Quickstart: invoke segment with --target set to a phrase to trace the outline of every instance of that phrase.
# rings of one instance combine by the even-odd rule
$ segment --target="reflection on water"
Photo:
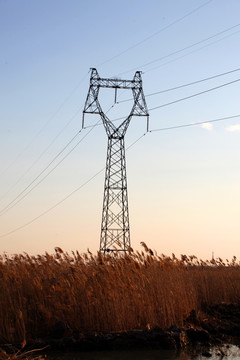
[[[174,351],[168,350],[140,350],[118,351],[109,351],[87,352],[55,352],[48,355],[46,359],[53,360],[194,360],[204,360],[208,359],[215,360],[240,360],[240,351],[239,347],[233,345],[229,347],[224,347],[223,349],[213,348],[211,351],[211,357],[207,357],[203,355],[194,356],[181,352],[183,353],[178,354]]]
[[[231,345],[230,346],[226,346],[221,348],[213,348],[211,352],[212,356],[209,358],[212,360],[240,360],[240,350],[239,346]],[[206,360],[206,357],[200,355],[193,360]]]

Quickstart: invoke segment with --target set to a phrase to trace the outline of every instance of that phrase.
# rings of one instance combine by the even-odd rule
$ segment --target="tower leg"
[[[106,167],[104,190],[103,208],[101,229],[100,246],[100,251],[104,252],[115,251],[126,251],[130,245],[129,215],[128,206],[127,181],[124,137],[110,136],[108,139],[108,143]]]

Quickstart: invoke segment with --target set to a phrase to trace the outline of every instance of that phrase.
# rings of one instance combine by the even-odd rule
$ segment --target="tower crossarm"
[[[101,78],[97,79],[92,79],[92,84],[93,86],[97,86],[105,88],[109,88],[126,89],[130,89],[130,90],[139,88],[138,87],[138,85],[134,80],[130,80],[112,79],[108,79]]]
[[[95,114],[99,114],[101,117],[105,128],[109,126],[108,137],[114,132],[116,133],[118,129],[117,129],[104,113],[99,102],[98,97],[100,88],[111,88],[115,89],[115,102],[116,100],[116,93],[117,89],[128,89],[132,90],[133,100],[133,105],[130,113],[127,119],[130,120],[132,116],[146,116],[148,125],[148,121],[149,115],[143,91],[142,84],[141,72],[137,71],[134,76],[133,80],[126,80],[114,78],[101,78],[95,68],[91,69],[90,85],[83,112],[82,127],[84,127],[84,116],[86,113]]]
[[[118,78],[101,78],[95,68],[91,68],[92,71],[90,79],[90,85],[100,87],[109,88],[130,89],[134,89],[140,87],[142,82],[141,77],[137,77],[136,74],[133,80],[125,80]],[[141,72],[136,72],[139,73]]]

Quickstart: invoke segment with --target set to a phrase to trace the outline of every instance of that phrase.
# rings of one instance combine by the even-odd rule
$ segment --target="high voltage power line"
[[[197,7],[183,16],[175,20],[169,24],[165,26],[158,31],[152,34],[136,43],[119,53],[104,61],[96,66],[96,67],[100,67],[105,64],[115,59],[129,51],[133,49],[147,41],[166,30],[180,22],[193,14],[213,1],[214,0],[210,0]]]
[[[176,90],[182,88],[197,84],[203,82],[210,80],[236,72],[240,71],[240,68],[238,68],[225,72],[215,75],[205,78],[188,83],[180,85],[170,88],[159,91],[145,95],[145,97],[148,97]],[[132,99],[130,98],[128,99],[117,101],[118,104],[125,102],[131,101]]]
[[[102,172],[103,172],[105,168],[102,168],[101,170],[96,173],[90,178],[85,182],[61,200],[54,205],[43,212],[42,213],[26,223],[18,227],[13,230],[1,235],[0,234],[0,238],[7,236],[29,225],[37,220],[48,213],[55,208],[65,201],[87,184],[96,177]]]
[[[221,38],[217,40],[211,42],[207,44],[196,49],[186,53],[171,60],[165,62],[149,69],[145,71],[144,70],[144,74],[155,70],[160,68],[161,67],[169,64],[185,57],[195,53],[201,51],[201,50],[216,44],[230,37],[231,37],[240,32],[240,30],[238,30]]]
[[[240,77],[239,79],[234,80],[230,82],[208,89],[205,90],[188,96],[172,101],[149,109],[149,111],[152,111],[156,109],[171,105],[188,99],[204,94],[218,89],[235,83],[240,81]]]
[[[168,54],[156,59],[143,64],[137,67],[138,68],[143,68],[147,66],[160,61],[167,58],[182,52],[200,44],[216,37],[223,34],[240,26],[240,23],[237,24],[221,31],[215,34],[203,39],[185,47],[178,50],[172,52]],[[117,74],[117,76],[120,76],[129,72],[135,71],[136,69],[136,67],[135,67],[131,69]]]
[[[7,212],[11,209],[23,199],[38,185],[60,164],[65,158],[65,157],[59,162],[58,162],[57,166],[53,168],[50,172],[48,172],[46,176],[38,182],[35,186],[31,188],[31,184],[32,185],[39,179],[41,175],[45,173],[47,170],[67,148],[76,138],[79,135],[80,131],[78,131],[68,143],[64,147],[38,175],[31,181],[29,185],[24,188],[13,200],[0,211],[0,216],[4,215]],[[26,192],[30,187],[30,189],[26,194]],[[68,155],[70,152],[66,154]]]
[[[1,235],[0,234],[0,238],[5,237],[12,234],[21,229],[31,224],[40,218],[45,215],[58,206],[69,198],[74,194],[85,186],[91,181],[95,178],[106,169],[104,167],[83,183],[69,194],[61,200],[43,212],[39,215],[35,217],[31,220],[24,224],[18,227],[13,230]],[[130,145],[127,149],[128,150],[131,148],[139,141],[144,137],[146,133],[144,133]]]
[[[66,149],[76,138],[81,132],[81,130],[74,135],[74,136],[67,144],[54,158],[38,175],[30,184],[26,187],[6,206],[0,211],[0,216],[4,215],[7,212],[14,207],[21,201],[41,183],[65,160],[88,135],[94,128],[94,125],[87,133],[84,137],[80,139],[77,143],[53,168],[42,178],[32,187],[30,186],[32,185],[39,179],[41,175],[45,173],[46,171],[55,161]]]
[[[70,123],[74,120],[81,110],[81,106],[76,112],[70,119],[66,124],[58,133],[49,144],[37,158],[29,167],[17,180],[8,190],[8,191],[1,196],[0,201],[11,191],[16,187],[19,183],[29,172],[39,161],[42,157],[49,149],[54,143],[57,139],[63,132]],[[1,210],[0,212],[1,214]]]
[[[64,157],[42,178],[35,184],[35,183],[50,167],[58,158],[71,144],[84,129],[81,130],[76,133],[72,138],[62,149],[40,173],[31,181],[29,185],[24,188],[12,201],[1,210],[0,211],[0,216],[4,215],[7,212],[14,207],[21,201],[40,184],[68,157],[76,148],[90,133],[98,124],[100,121],[99,119],[91,128],[77,143],[74,147],[70,149]],[[106,113],[108,113],[112,108],[115,104],[113,104]],[[35,185],[32,187],[30,186]]]
[[[44,169],[31,181],[29,185],[24,188],[17,196],[0,211],[0,216],[4,215],[7,212],[14,207],[21,201],[41,183],[64,161],[83,140],[87,136],[100,122],[99,120],[95,125],[89,126],[84,128],[90,128],[90,130],[60,161],[41,179],[36,183],[36,182],[50,167],[68,147],[75,139],[79,135],[81,131],[77,132],[73,137],[63,148]],[[232,84],[240,81],[240,79],[237,79],[230,82],[226,83],[220,85],[179,99],[163,104],[150,108],[149,111],[151,111],[183,101],[218,89]],[[240,69],[234,69],[234,70],[211,77],[197,81],[198,82],[204,81],[210,79],[237,71],[239,71]],[[186,84],[179,86],[182,87],[187,86],[196,82]],[[116,121],[124,118],[124,117],[116,119],[111,121]],[[156,92],[158,93],[149,94],[148,96],[157,94],[162,92]],[[191,125],[185,125],[180,127],[193,126]],[[113,106],[111,106],[107,112],[110,111]],[[170,89],[165,90],[170,92]]]
[[[62,109],[64,106],[76,91],[87,76],[87,74],[85,74],[85,75],[78,83],[69,94],[63,101],[54,113],[54,114],[49,117],[49,118],[40,129],[33,137],[27,146],[22,150],[8,167],[4,170],[2,172],[0,175],[3,175],[8,169],[12,167],[16,162],[23,154],[32,144],[34,140],[38,137],[51,122]],[[53,140],[49,146],[48,145],[47,150],[52,144],[55,140],[62,132],[74,118],[76,114],[75,114],[64,127],[60,132]],[[42,156],[41,154],[40,157]]]
[[[104,167],[87,180],[61,200],[40,214],[29,221],[18,227],[12,230],[1,235],[0,234],[0,238],[2,238],[10,235],[26,227],[45,215],[54,209],[65,201],[85,186],[105,170],[105,167]],[[155,132],[160,131],[164,131],[171,130],[179,128],[190,127],[204,124],[209,123],[218,122],[231,119],[240,117],[240,114],[236,115],[221,118],[208,120],[200,122],[188,124],[184,124],[170,127],[166,128],[153,129],[148,132],[145,132],[130,145],[128,146],[127,151],[131,148],[144,137],[145,137],[146,134]]]
[[[63,159],[61,159],[59,163],[43,178],[33,187],[26,193],[26,191],[50,166],[60,155],[72,142],[78,134],[78,132],[59,153],[55,157],[49,165],[40,173],[38,177],[13,200],[7,207],[2,210],[1,215],[2,215],[7,211],[14,206],[19,202],[26,196],[55,169],[69,154],[75,149],[79,142],[67,153]],[[7,233],[2,235],[1,237],[9,235],[14,232],[21,229],[26,226],[30,224],[53,209],[67,199],[73,194],[81,188],[88,183],[99,174],[102,170],[97,173],[83,184],[59,202],[41,214],[30,221],[19,227]],[[184,127],[194,126],[209,122],[221,121],[234,118],[239,117],[240,115],[233,116],[217,119],[202,122],[191,124],[184,124],[176,126],[166,128],[154,129],[149,132],[168,130]],[[200,94],[217,89],[221,87],[229,85],[240,80],[240,78],[231,82],[223,84],[214,88],[209,89],[204,91],[205,92],[197,93]],[[136,140],[130,147],[136,144],[146,133],[144,133],[141,137]],[[149,110],[154,110],[162,106],[162,105],[151,109]],[[85,135],[85,138],[93,128]],[[194,94],[189,97],[197,96]],[[113,107],[111,106],[109,110]],[[98,124],[96,122],[95,126]],[[81,138],[80,142],[83,140]],[[21,197],[22,193],[24,195]]]
[[[45,171],[46,172],[55,161],[74,140],[81,131],[79,131],[70,141],[54,158],[51,162],[19,195],[0,212],[0,216],[4,214],[22,200],[34,189],[49,175],[53,172],[56,168],[78,145],[83,139],[82,139],[58,162],[56,166],[49,171],[39,182],[35,183]],[[1,238],[11,234],[27,226],[48,213],[66,200],[86,185],[101,173],[105,169],[102,169],[60,201],[33,219],[21,226],[11,231],[0,236]],[[204,121],[195,123],[178,125],[174,126],[150,130],[149,133],[160,131],[164,131],[200,125],[207,123],[217,122],[240,117],[239,115],[232,116]],[[181,18],[175,21],[159,31],[141,41],[117,55],[99,65],[100,66],[112,60],[148,40],[159,33],[185,18],[213,0],[210,0],[205,3]],[[186,100],[229,85],[238,82],[240,79],[235,80],[215,87],[174,101],[151,108],[149,111],[152,111],[156,109]],[[181,52],[210,39],[227,32],[234,28],[240,26],[240,23],[234,26],[218,33],[208,38],[172,53],[141,66],[143,67],[151,64]],[[174,88],[164,90],[154,93],[145,96],[151,96],[178,89],[205,81],[234,72],[239,71],[239,68],[234,70],[190,83],[181,85]],[[27,171],[28,172],[43,155],[52,144],[52,142],[48,147],[36,160]],[[144,133],[135,141],[128,148],[132,147],[148,133]],[[86,127],[83,129],[92,128],[89,132],[95,127],[102,124],[95,123],[95,125]],[[57,111],[56,113],[58,113],[65,103],[63,103]],[[130,100],[129,99],[116,102],[121,103]],[[47,126],[47,122],[40,131],[40,132]],[[119,118],[111,121],[115,121],[123,118]],[[119,75],[129,72],[129,71],[122,73]],[[53,142],[59,135],[54,138]],[[30,189],[31,185],[35,185]],[[145,72],[152,71],[149,70]]]
[[[82,140],[81,140],[66,154],[64,158],[59,161],[56,166],[52,169],[36,184],[26,193],[26,190],[30,188],[36,181],[50,166],[62,153],[72,142],[80,132],[78,132],[70,141],[54,158],[51,162],[25,189],[0,212],[0,216],[9,210],[23,199],[47,177],[78,145]],[[220,88],[238,82],[240,79],[238,79],[203,91],[168,103],[157,106],[148,110],[150,111],[182,101]],[[188,86],[192,85],[215,78],[221,76],[234,72],[239,71],[240,69],[236,69],[204,79],[199,80],[191,83],[185,84],[172,88],[146,95],[147,96],[151,96]],[[233,116],[191,124],[186,124],[165,128],[156,129],[150,130],[150,132],[168,130],[184,127],[194,126],[206,123],[207,122],[213,122],[225,120],[235,118],[240,116],[238,115]],[[240,24],[234,26],[201,41],[190,46],[191,47],[202,42],[228,31],[239,26]],[[37,161],[38,161],[51,145],[51,143],[48,147],[32,165],[28,170],[29,171]],[[53,143],[60,134],[63,130],[54,138]],[[177,53],[186,49],[185,48],[174,53]],[[59,111],[64,104],[63,103],[56,113]],[[94,125],[89,127],[93,128],[99,124]],[[136,142],[146,134],[144,133]],[[126,101],[129,99],[118,102],[118,103]],[[47,124],[40,130],[40,133]],[[152,63],[159,60],[155,60],[151,62]],[[142,66],[147,66],[149,64],[144,65]],[[117,119],[114,120],[123,119],[121,118]],[[165,56],[167,57],[172,54]],[[64,128],[68,125],[67,124]]]
[[[65,99],[55,112],[47,121],[39,131],[33,138],[30,142],[15,159],[1,174],[2,175],[10,168],[29,147],[32,143],[34,139],[38,137],[46,127],[59,112],[79,87],[82,82],[84,81],[88,74],[86,74],[73,89],[70,93]],[[105,61],[98,66],[100,66],[116,58],[139,45],[150,39],[163,31],[167,29],[186,18],[194,13],[203,7],[204,7],[214,0],[210,0],[205,3],[194,9],[185,15],[174,21],[168,25],[156,32],[142,40],[120,53]],[[209,39],[217,36],[239,26],[240,24],[238,24],[226,29],[208,38],[196,43],[189,46],[188,48],[198,44]],[[175,52],[164,56],[165,58],[182,51],[186,49],[186,48],[179,50]],[[161,59],[153,60],[152,63],[157,61]],[[149,63],[142,65],[145,66],[149,64]],[[35,165],[35,161],[34,163],[31,167]],[[38,157],[41,158],[42,154]],[[150,69],[146,72],[151,71]],[[4,193],[3,197],[6,195]],[[124,72],[125,73],[131,70]]]
[[[196,126],[204,124],[218,122],[226,120],[228,120],[240,117],[240,114],[236,115],[235,115],[211,120],[198,122],[185,124],[168,127],[161,128],[155,129],[153,129],[149,130],[150,133],[153,132],[163,131],[175,129],[184,128],[189,127]]]
[[[46,122],[41,128],[33,137],[29,143],[16,157],[8,166],[8,167],[3,170],[0,175],[2,175],[16,163],[16,162],[23,154],[32,144],[33,142],[43,131],[56,116],[77,90],[81,84],[87,76],[87,74],[85,74],[75,87],[72,90],[63,101],[54,113]],[[134,48],[149,40],[155,36],[173,26],[193,14],[213,1],[214,0],[210,0],[192,10],[183,16],[179,18],[162,28],[158,31],[143,39],[136,43],[130,47],[124,50],[120,53],[110,58],[98,65],[98,67],[103,65],[124,54]],[[38,158],[31,166],[27,172],[33,167],[38,160]],[[21,177],[14,186],[23,178]],[[1,200],[6,195],[4,194],[0,199]],[[40,159],[45,151],[39,156]],[[8,193],[13,189],[12,188],[6,193]],[[52,145],[51,143],[46,150]],[[55,137],[53,141],[55,141]]]
[[[2,175],[10,168],[11,168],[27,149],[31,146],[33,142],[43,131],[56,116],[76,91],[87,76],[87,74],[85,74],[75,87],[72,90],[63,101],[54,113],[46,122],[41,128],[33,137],[29,143],[17,156],[9,165],[9,166],[2,171],[0,175]],[[99,67],[109,62],[136,47],[149,40],[155,36],[173,26],[193,14],[213,1],[214,0],[210,0],[192,10],[183,16],[179,18],[147,37],[128,48],[124,50],[120,53],[110,58],[98,65]],[[35,163],[33,163],[29,170],[35,165]],[[50,144],[45,151],[52,145]],[[5,193],[0,199],[1,200],[5,195]],[[42,157],[42,153],[39,157],[40,158]],[[21,177],[17,183],[21,180]],[[11,191],[12,187],[11,189],[7,192]],[[55,141],[55,137],[53,141]]]
[[[152,111],[157,109],[160,108],[172,105],[176,103],[190,99],[194,97],[199,96],[204,94],[230,85],[236,83],[240,81],[240,77],[239,79],[236,79],[230,82],[219,85],[194,94],[181,98],[175,100],[170,102],[159,105],[155,107],[150,108],[149,111]],[[116,121],[124,119],[126,117],[120,117],[118,118],[111,121]],[[89,125],[91,126],[86,126],[85,129],[90,128],[94,125]],[[151,94],[149,95],[154,95],[158,93],[153,93],[155,94]],[[186,86],[187,86],[186,84],[181,87]],[[170,89],[168,90],[164,90],[166,91],[170,91]],[[236,71],[239,70],[240,70],[240,69],[236,69]],[[161,93],[162,91],[158,92]],[[199,80],[202,81],[204,80]],[[121,102],[116,102],[119,103]],[[103,124],[98,124],[101,125]],[[233,71],[235,71],[234,69]],[[127,100],[128,102],[128,99]]]
[[[30,142],[16,158],[1,174],[1,175],[5,173],[18,159],[27,149],[32,144],[33,140],[39,136],[39,135],[52,120],[56,116],[76,90],[78,89],[80,85],[87,76],[86,74],[80,81],[77,85],[66,98],[56,111],[43,126]],[[70,120],[48,146],[33,163],[25,173],[24,175],[20,177],[14,185],[4,194],[2,196],[0,199],[1,201],[20,181],[32,168],[40,159],[49,148],[55,141],[65,128],[71,121]],[[166,29],[190,15],[202,7],[206,5],[213,0],[210,0],[187,14],[181,18],[175,21],[169,25],[136,44],[133,47],[137,46],[144,42]],[[170,91],[182,87],[192,85],[192,84],[207,80],[212,78],[208,78],[202,80],[191,83],[174,88],[161,91],[159,93]],[[200,43],[221,34],[226,32],[234,28],[239,26],[240,24],[234,26],[218,33],[210,37],[199,42]],[[187,48],[177,50],[174,54],[182,51]],[[153,94],[149,94],[145,96],[152,96],[158,93]],[[131,48],[127,48],[124,52],[127,52]],[[218,75],[221,76],[227,74],[229,72]],[[122,54],[119,54],[113,57],[116,58]],[[174,53],[168,55],[164,56],[164,58],[169,56]],[[197,44],[197,43],[194,44],[189,46],[191,47]],[[105,62],[107,62],[113,59],[111,58]],[[123,102],[129,100],[124,100],[119,102]],[[238,71],[238,69],[232,71]],[[151,69],[147,71],[148,73]],[[156,60],[152,61],[155,62]]]

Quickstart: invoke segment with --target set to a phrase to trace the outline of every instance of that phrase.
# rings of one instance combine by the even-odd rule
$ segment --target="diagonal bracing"
[[[126,167],[125,146],[124,137],[130,123],[132,116],[147,116],[147,131],[149,122],[149,115],[143,91],[142,85],[141,72],[137,71],[134,76],[133,80],[129,80],[101,78],[95,68],[91,69],[90,85],[83,112],[82,126],[84,127],[84,115],[87,113],[100,115],[108,137],[108,142],[104,189],[102,217],[100,240],[100,251],[104,252],[115,251],[126,251],[130,245],[130,237],[129,216],[128,203],[127,182]],[[111,88],[115,89],[115,100],[117,89],[121,89],[132,90],[133,98],[133,105],[130,113],[126,119],[118,126],[112,123],[104,113],[98,99],[100,88]]]

